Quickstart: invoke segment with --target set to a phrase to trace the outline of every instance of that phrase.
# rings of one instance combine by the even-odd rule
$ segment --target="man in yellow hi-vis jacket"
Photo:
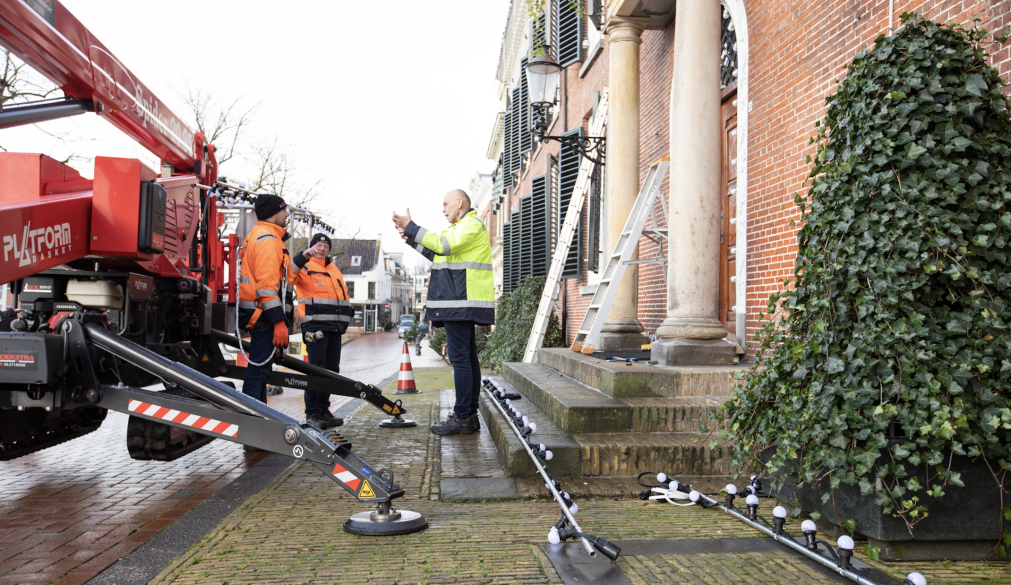
[[[431,431],[438,435],[469,434],[479,430],[478,401],[481,384],[481,375],[477,352],[475,326],[494,324],[494,282],[489,234],[485,225],[472,208],[469,196],[463,190],[452,190],[444,196],[443,213],[451,226],[438,234],[413,223],[408,209],[405,216],[393,214],[394,223],[408,244],[433,262],[428,295],[427,314],[434,327],[446,327],[447,351],[454,370],[456,401],[453,412],[446,421],[432,426]]]

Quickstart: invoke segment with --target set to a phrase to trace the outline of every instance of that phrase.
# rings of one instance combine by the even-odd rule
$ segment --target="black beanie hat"
[[[330,237],[323,233],[316,233],[310,241],[309,246],[310,247],[321,241],[326,243],[332,250],[333,246],[332,241]]]
[[[255,212],[258,220],[265,220],[273,216],[286,207],[285,201],[279,196],[271,194],[259,194],[254,205]]]

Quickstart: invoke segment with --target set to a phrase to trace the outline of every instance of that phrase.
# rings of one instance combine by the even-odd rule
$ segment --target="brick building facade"
[[[736,40],[736,60],[724,65],[722,158],[724,211],[721,220],[721,265],[711,269],[720,272],[721,319],[733,336],[745,328],[746,339],[737,338],[741,346],[752,339],[759,325],[758,314],[793,271],[798,226],[789,224],[800,217],[793,198],[803,192],[810,167],[804,159],[815,151],[809,140],[826,109],[825,98],[831,95],[852,58],[879,35],[901,26],[900,14],[911,11],[943,23],[971,25],[974,18],[989,31],[1006,30],[1011,22],[1011,0],[957,1],[896,1],[890,14],[888,0],[834,0],[818,3],[789,0],[726,0],[722,2],[724,43]],[[657,26],[665,17],[652,17],[642,34],[639,49],[640,130],[639,135],[640,180],[644,179],[651,164],[671,153],[670,125],[675,21],[673,0],[669,0],[669,23]],[[581,60],[565,65],[550,135],[559,135],[578,127],[586,128],[600,94],[609,84],[608,19],[643,9],[634,2],[615,0],[601,3],[601,33],[595,31],[593,1],[586,3]],[[520,168],[512,171],[515,185],[498,189],[495,238],[496,254],[502,254],[504,228],[534,189],[533,179],[549,171],[550,157],[559,158],[559,145],[551,141],[520,155]],[[509,110],[511,91],[522,82],[521,62],[538,30],[528,20],[524,0],[514,0],[506,28],[498,72],[504,112]],[[578,278],[563,279],[556,309],[571,342],[587,308],[597,276],[588,270],[590,230],[588,209],[584,206],[580,250],[583,262]],[[648,333],[654,332],[667,316],[667,288],[661,264],[641,264],[637,276],[638,319]],[[550,31],[570,0],[546,0],[545,41],[561,40]],[[994,65],[1006,80],[1011,69],[1011,49],[995,44],[988,46]],[[509,129],[497,120],[487,156],[500,161]],[[640,259],[660,255],[655,243],[644,237],[639,241]],[[661,185],[666,206],[670,176]],[[496,283],[502,285],[501,265],[497,264]],[[599,250],[610,254],[606,241]]]

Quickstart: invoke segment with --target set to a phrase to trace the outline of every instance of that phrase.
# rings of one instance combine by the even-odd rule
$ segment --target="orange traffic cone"
[[[415,384],[408,343],[405,341],[403,347],[397,390],[393,394],[411,394],[419,392]]]

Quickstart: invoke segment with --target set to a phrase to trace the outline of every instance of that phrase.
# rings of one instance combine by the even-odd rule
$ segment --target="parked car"
[[[415,319],[413,315],[407,314],[400,316],[400,322],[398,328],[398,337],[403,338],[405,333],[414,325]]]

